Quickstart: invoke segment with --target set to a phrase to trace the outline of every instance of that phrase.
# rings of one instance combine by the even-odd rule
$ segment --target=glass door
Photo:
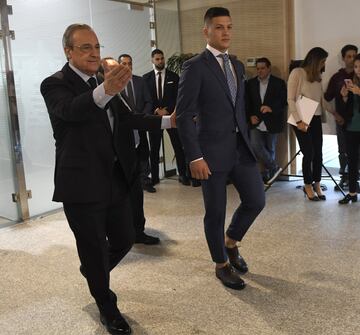
[[[8,7],[6,6],[6,2],[1,0],[0,5],[1,14],[0,17],[0,228],[13,221],[19,221],[21,217],[18,205],[14,200],[16,200],[16,167],[14,153],[14,142],[12,138],[12,127],[10,107],[9,88],[11,73],[9,68],[7,42],[8,44],[8,37],[7,35],[9,32],[6,26],[6,20]]]

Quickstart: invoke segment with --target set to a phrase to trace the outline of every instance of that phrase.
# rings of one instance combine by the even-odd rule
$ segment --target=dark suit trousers
[[[129,192],[120,168],[118,163],[114,163],[112,187],[111,192],[111,198],[108,202],[98,203],[64,203],[64,211],[70,226],[75,236],[79,257],[86,274],[86,277],[91,294],[95,299],[98,306],[101,312],[110,316],[113,308],[109,295],[109,273],[120,261],[128,252],[133,245],[135,237],[132,219],[132,213]]]
[[[353,193],[357,193],[357,183],[359,172],[359,161],[360,139],[360,132],[354,131],[346,131],[346,144],[348,160],[349,183],[349,192]]]
[[[159,153],[163,130],[157,130],[155,131],[149,131],[150,147],[151,172],[153,181],[159,181]],[[167,129],[175,154],[177,167],[179,175],[186,176],[186,163],[185,156],[181,142],[178,133],[177,129]]]
[[[323,142],[322,131],[321,117],[315,115],[310,123],[309,127],[306,133],[299,130],[293,126],[297,139],[299,143],[300,149],[303,155],[302,167],[302,171],[304,178],[304,184],[310,184],[313,182],[320,182],[321,178],[322,164],[322,146]]]
[[[265,205],[265,196],[263,184],[259,170],[257,169],[256,162],[251,159],[248,152],[242,151],[237,162],[230,172],[213,172],[209,179],[202,181],[202,188],[205,207],[205,215],[204,219],[205,233],[212,259],[215,263],[222,263],[226,262],[228,258],[225,250],[224,235],[224,226],[225,222],[227,198],[226,189],[226,184],[229,177],[239,194],[241,202],[233,214],[231,222],[226,232],[227,236],[236,241],[241,241],[248,230]]]
[[[150,156],[149,145],[147,135],[147,131],[139,131],[140,143],[138,149],[137,156],[140,161],[140,171],[141,177],[140,175],[142,185],[145,185],[151,183],[151,181],[149,177],[150,171],[151,173],[150,166]]]
[[[142,184],[143,178],[141,164],[142,164],[141,155],[141,148],[138,147],[136,150],[137,156],[137,175],[132,187],[130,194],[131,196],[131,201],[133,216],[133,222],[135,230],[136,236],[140,235],[144,232],[145,222],[146,220],[144,214],[144,210],[143,206],[144,200],[144,194]]]

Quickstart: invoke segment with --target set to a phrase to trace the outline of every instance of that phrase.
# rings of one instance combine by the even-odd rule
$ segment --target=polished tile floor
[[[267,206],[249,232],[241,245],[241,252],[249,264],[250,272],[243,277],[247,284],[245,290],[239,292],[224,288],[215,277],[204,236],[202,223],[203,205],[200,189],[182,186],[175,180],[164,180],[155,194],[146,193],[145,205],[148,232],[161,237],[161,245],[151,247],[136,245],[111,275],[111,287],[119,296],[119,307],[132,326],[134,334],[153,335],[203,334],[212,335],[283,335],[287,334],[332,335],[360,335],[360,203],[343,206],[338,205],[339,194],[333,191],[333,183],[326,181],[328,201],[316,203],[306,200],[301,191],[295,188],[302,182],[277,182],[267,193]],[[99,323],[97,309],[78,270],[79,263],[73,237],[62,212],[44,218],[0,230],[0,334],[75,334],[107,334]],[[228,223],[239,200],[233,186],[228,186]]]

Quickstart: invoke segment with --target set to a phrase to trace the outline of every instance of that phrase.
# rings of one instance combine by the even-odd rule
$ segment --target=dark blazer
[[[348,93],[348,98],[346,102],[345,103],[343,99],[339,99],[338,111],[337,112],[342,116],[344,120],[344,124],[342,126],[343,129],[346,129],[347,126],[352,119],[354,114],[354,94],[351,92]]]
[[[153,107],[152,99],[148,88],[143,78],[139,76],[133,75],[132,78],[134,88],[135,100],[135,113],[153,114],[152,105]]]
[[[175,73],[167,69],[166,68],[165,74],[165,78],[163,92],[163,97],[161,101],[158,100],[156,87],[155,74],[153,70],[143,75],[145,81],[150,92],[153,103],[152,110],[152,114],[157,108],[166,107],[170,115],[175,109],[179,80],[179,76]]]
[[[105,201],[110,200],[111,190],[111,183],[115,156],[117,158],[122,168],[126,184],[130,187],[136,175],[136,161],[133,128],[140,129],[159,129],[161,124],[161,118],[154,116],[147,116],[130,112],[117,95],[108,104],[114,115],[114,132],[112,133],[106,110],[100,108],[94,103],[91,88],[66,64],[62,70],[47,78],[41,83],[41,92],[44,98],[49,114],[55,140],[56,152],[54,201],[73,203],[81,203]]]
[[[223,71],[218,62],[210,51],[206,50],[202,53],[188,60],[184,65],[179,84],[179,90],[176,109],[178,130],[183,144],[185,153],[189,161],[202,157],[206,160],[211,171],[230,171],[239,157],[239,140],[238,136],[242,137],[242,149],[246,151],[246,159],[257,161],[251,147],[247,127],[244,98],[245,89],[243,64],[230,55],[230,58],[236,72],[237,88],[237,94],[235,108],[232,102],[230,91]],[[193,121],[193,116],[197,116],[197,122]]]
[[[252,116],[257,116],[260,120],[264,122],[269,133],[279,133],[283,130],[285,123],[285,118],[287,102],[287,91],[285,82],[281,79],[271,75],[270,76],[263,104],[261,101],[260,92],[260,84],[257,76],[247,81],[246,86],[246,107],[248,119]],[[262,105],[268,106],[272,109],[272,113],[267,113],[263,114],[259,111]],[[251,125],[251,127],[255,128],[258,125]]]

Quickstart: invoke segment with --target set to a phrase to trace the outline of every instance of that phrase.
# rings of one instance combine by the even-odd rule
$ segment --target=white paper
[[[312,119],[319,104],[320,103],[304,96],[301,96],[297,99],[296,104],[296,109],[299,115],[301,120],[305,123],[309,125]],[[292,114],[290,114],[290,115],[287,122],[292,125],[297,126],[296,121]]]

